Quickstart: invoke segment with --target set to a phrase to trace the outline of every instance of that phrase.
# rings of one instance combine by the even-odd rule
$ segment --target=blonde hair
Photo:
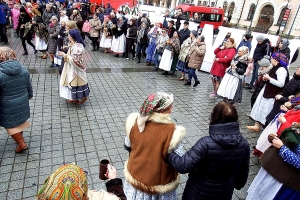
[[[2,46],[1,48],[0,46],[0,63],[8,60],[16,60],[17,58],[15,52],[10,48],[6,46]]]
[[[65,22],[66,26],[70,29],[74,29],[77,28],[76,21],[69,20]]]

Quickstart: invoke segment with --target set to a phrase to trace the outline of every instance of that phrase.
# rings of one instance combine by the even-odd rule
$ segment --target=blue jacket
[[[246,42],[244,39],[243,39],[238,46],[236,50],[237,53],[238,51],[238,50],[241,46],[245,46],[248,47],[250,53],[251,49],[251,46],[252,48],[251,42],[247,40]]]
[[[231,200],[234,188],[241,189],[246,183],[248,176],[249,168],[250,150],[248,141],[243,137],[239,130],[239,125],[236,121],[231,123],[210,125],[209,130],[209,136],[200,138],[193,147],[182,156],[180,156],[173,152],[171,152],[168,156],[169,161],[176,170],[180,173],[190,173],[184,190],[182,200],[210,199],[217,200]]]
[[[7,20],[7,16],[8,18],[10,15],[10,9],[5,2],[1,2],[3,3],[0,3],[0,24],[6,24]]]
[[[0,126],[7,128],[12,128],[17,126],[23,123],[30,118],[30,114],[29,99],[33,97],[32,84],[31,86],[30,75],[27,69],[22,66],[18,61],[14,60],[11,60],[0,63]]]

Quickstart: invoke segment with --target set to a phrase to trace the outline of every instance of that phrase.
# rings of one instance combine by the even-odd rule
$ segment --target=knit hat
[[[268,67],[270,65],[270,61],[268,59],[264,58],[263,58],[258,62],[260,63],[258,63],[260,67]]]
[[[196,30],[192,30],[191,32],[196,38],[198,36],[198,32]]]
[[[238,50],[244,51],[242,52],[245,54],[247,54],[249,51],[248,47],[245,46],[241,46]]]
[[[265,39],[266,38],[262,35],[258,35],[256,38],[257,41],[264,41]]]
[[[52,16],[51,19],[51,20],[55,20],[58,21],[58,18],[56,16]]]

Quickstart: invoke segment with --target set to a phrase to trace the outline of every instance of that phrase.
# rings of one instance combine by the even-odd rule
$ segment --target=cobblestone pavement
[[[182,82],[177,81],[177,76],[164,76],[159,73],[152,71],[154,67],[146,67],[145,63],[137,64],[133,61],[125,61],[121,58],[116,58],[111,55],[100,52],[92,52],[90,47],[87,47],[86,58],[88,69],[88,78],[91,91],[90,99],[83,105],[79,106],[66,103],[64,99],[60,98],[58,89],[59,79],[56,68],[49,68],[50,60],[43,60],[34,55],[32,48],[28,47],[30,55],[20,56],[23,52],[20,39],[14,36],[13,32],[9,29],[10,45],[16,52],[19,60],[30,71],[34,93],[34,97],[30,102],[31,110],[30,127],[24,133],[25,139],[30,148],[27,152],[20,154],[13,153],[16,145],[13,139],[9,137],[4,129],[0,127],[0,199],[34,199],[35,195],[47,176],[58,167],[64,163],[75,162],[89,172],[88,178],[89,188],[98,189],[105,187],[105,183],[98,178],[99,166],[100,159],[108,158],[118,171],[119,177],[124,178],[123,171],[123,163],[128,157],[128,153],[122,148],[125,134],[125,121],[128,114],[137,111],[145,97],[151,92],[162,91],[175,94],[175,104],[172,115],[175,122],[186,127],[187,133],[183,142],[186,149],[190,148],[199,138],[208,134],[209,115],[213,106],[219,101],[209,99],[208,95],[212,89],[208,73],[198,72],[201,83],[197,88],[185,87]],[[259,134],[247,131],[245,126],[253,123],[246,115],[250,110],[250,92],[246,89],[243,93],[243,103],[236,105],[239,115],[241,133],[249,140],[251,147],[255,144]],[[234,192],[233,199],[245,199],[247,189],[260,168],[257,159],[251,156],[250,171],[247,184],[242,190]],[[187,175],[182,175],[180,185],[178,189],[178,199],[180,199],[187,179]]]

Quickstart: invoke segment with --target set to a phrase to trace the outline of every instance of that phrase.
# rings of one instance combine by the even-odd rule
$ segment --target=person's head
[[[194,19],[199,19],[199,17],[198,13],[194,13]]]
[[[198,36],[196,40],[197,44],[201,44],[200,43],[205,41],[205,37],[203,35],[199,35],[201,36]]]
[[[160,27],[159,21],[158,23],[157,21],[154,25],[155,29],[156,28]]]
[[[282,50],[286,49],[289,45],[290,43],[288,39],[284,38],[282,39],[281,39],[278,45],[279,49]]]
[[[68,20],[67,22],[66,20],[66,30],[68,30],[75,29],[77,26],[75,21]]]
[[[83,40],[79,31],[75,29],[71,29],[73,30],[69,30],[69,35],[68,37],[70,42],[71,40],[71,43],[81,43],[85,48],[85,44]]]
[[[135,24],[135,19],[133,18],[131,19],[130,19],[129,23],[131,26]]]
[[[173,27],[175,23],[174,20],[170,20],[169,22],[168,20],[168,25],[169,27]]]
[[[298,76],[300,76],[300,65],[298,65],[296,69],[295,75],[296,74]]]
[[[185,20],[183,28],[186,29],[188,29],[189,25],[189,23],[190,22],[186,21]]]
[[[78,14],[78,10],[76,9],[73,10],[73,15],[77,15]]]
[[[235,107],[232,105],[223,101],[223,102],[218,103],[213,109],[210,119],[210,125],[219,124],[223,124],[233,122],[237,122],[238,120],[238,114]]]
[[[248,51],[248,47],[244,46],[241,46],[238,50],[237,54],[238,54],[239,57],[241,57],[248,53],[249,49]]]
[[[32,7],[32,4],[30,2],[26,2],[26,7],[28,8]]]
[[[46,180],[39,191],[36,199],[40,200],[47,199],[51,199],[56,196],[68,199],[77,199],[88,200],[88,181],[86,173],[83,169],[78,166],[74,164],[66,164],[58,168],[55,172],[48,176]],[[67,190],[67,195],[66,193]]]
[[[98,14],[96,13],[94,13],[93,18],[96,19],[98,18]]]
[[[251,36],[250,34],[245,34],[243,38],[246,42],[247,41],[250,40]]]
[[[147,23],[146,22],[142,22],[141,25],[142,28],[146,28],[147,27]]]
[[[262,58],[258,63],[260,67],[262,70],[270,66],[270,61],[268,59],[264,58]]]
[[[61,17],[66,15],[66,11],[62,10],[61,9],[60,14]]]
[[[283,53],[277,52],[275,53],[273,53],[271,57],[271,62],[273,66],[277,66],[279,64],[284,67],[287,67],[289,64],[289,60]]]
[[[46,11],[49,11],[47,12],[51,11],[52,6],[50,4],[46,4]]]
[[[17,60],[16,54],[11,48],[6,46],[2,46],[1,48],[0,46],[0,63],[5,61],[12,60]]]
[[[225,48],[229,49],[230,48],[234,47],[235,46],[235,42],[233,38],[228,38],[226,41]]]
[[[190,38],[192,38],[193,39],[197,37],[198,35],[197,31],[193,30],[190,32]]]
[[[58,20],[59,19],[55,16],[52,16],[50,20],[52,24],[56,24]]]
[[[173,36],[174,38],[178,38],[179,36],[177,31],[176,30],[173,34]]]
[[[110,16],[112,20],[115,16],[115,13],[113,12],[112,13],[111,11]]]
[[[167,9],[166,8],[165,15],[169,15],[170,13],[171,12]]]
[[[183,12],[182,8],[178,8],[177,11],[177,15],[182,15],[183,13]]]
[[[143,132],[145,128],[146,123],[152,114],[157,113],[166,114],[170,114],[172,110],[174,101],[173,94],[170,95],[164,92],[157,92],[149,95],[144,101],[141,107],[140,108],[139,114],[140,114],[137,120],[138,127],[140,132]]]
[[[124,20],[122,16],[121,15],[118,19],[119,22],[123,22]]]
[[[73,3],[72,6],[74,8],[78,7],[77,6],[77,3]]]
[[[166,36],[167,31],[165,30],[167,29],[163,29],[162,32],[162,36]]]
[[[265,37],[261,34],[257,36],[256,39],[258,44],[262,44],[265,39]]]
[[[231,32],[229,32],[226,34],[226,38],[230,38],[231,36]]]

